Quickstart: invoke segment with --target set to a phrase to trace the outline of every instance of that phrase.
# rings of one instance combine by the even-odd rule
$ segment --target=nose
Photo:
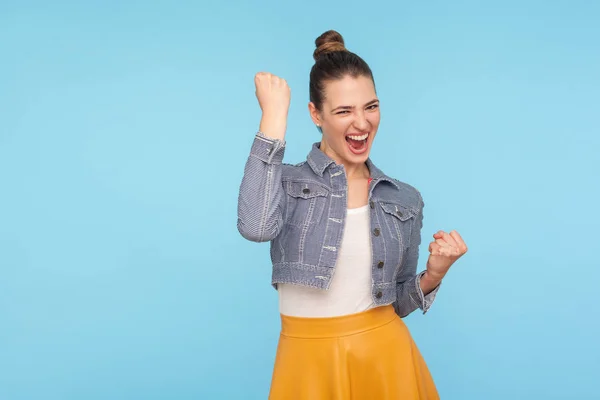
[[[355,117],[354,124],[355,128],[360,131],[366,131],[369,129],[370,123],[367,118],[365,113],[363,112],[358,112]]]

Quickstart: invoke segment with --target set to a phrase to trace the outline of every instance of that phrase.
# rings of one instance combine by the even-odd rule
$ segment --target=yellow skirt
[[[422,399],[431,400],[439,398],[435,385],[425,362],[402,319],[395,312],[391,304],[359,313],[337,317],[321,318],[306,318],[281,315],[282,327],[277,350],[269,397],[270,400],[352,400]]]

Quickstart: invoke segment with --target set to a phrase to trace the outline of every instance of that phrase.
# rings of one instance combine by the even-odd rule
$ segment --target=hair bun
[[[317,47],[313,54],[315,61],[324,54],[337,51],[348,51],[345,47],[344,40],[341,34],[336,31],[332,30],[328,30],[319,36],[315,41],[316,47]]]

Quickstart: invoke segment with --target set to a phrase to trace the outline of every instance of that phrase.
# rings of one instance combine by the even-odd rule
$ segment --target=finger
[[[464,252],[466,252],[468,249],[464,241],[459,233],[455,230],[454,230],[450,232],[450,234],[455,240],[459,249]]]
[[[431,242],[429,246],[429,251],[431,255],[442,255],[441,250],[441,246],[438,244],[434,242]]]
[[[448,251],[448,256],[453,257],[460,257],[461,255],[461,251],[459,248],[452,246],[453,247],[449,247],[447,251]]]
[[[440,246],[434,241],[429,243],[428,250],[430,253],[434,251],[432,250],[439,248]]]
[[[446,247],[450,247],[452,246],[443,239],[436,239],[435,241],[439,246],[444,248]]]
[[[442,235],[444,240],[449,244],[457,248],[459,247],[457,243],[453,237],[449,234],[445,232]]]
[[[461,252],[459,248],[448,243],[441,239],[437,239],[436,244],[440,247],[440,251],[441,255],[449,256],[453,257],[458,256],[460,256]]]
[[[448,247],[440,247],[439,252],[441,256],[450,257],[455,257],[459,256],[460,251],[455,247],[451,246],[446,246]]]

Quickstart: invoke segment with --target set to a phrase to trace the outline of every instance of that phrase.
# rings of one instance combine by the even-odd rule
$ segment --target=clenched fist
[[[467,252],[468,248],[461,236],[458,232],[454,230],[449,233],[441,230],[432,235],[436,239],[429,244],[430,255],[427,264],[427,275],[436,281],[441,281],[449,269],[451,265]]]
[[[270,137],[283,140],[287,124],[287,117],[290,104],[291,92],[287,82],[282,78],[267,72],[260,72],[255,75],[256,96],[263,114],[260,125],[260,131]]]
[[[290,103],[291,92],[286,80],[270,73],[266,72],[260,72],[255,75],[256,96],[263,114],[274,115],[282,115],[287,116]]]

